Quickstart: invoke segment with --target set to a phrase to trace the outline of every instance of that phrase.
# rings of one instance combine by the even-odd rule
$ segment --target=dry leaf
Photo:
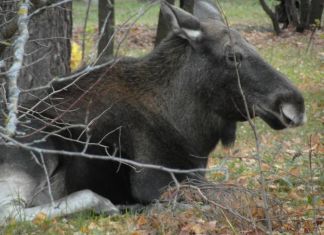
[[[308,220],[304,222],[304,228],[303,226],[304,230],[304,233],[311,233],[313,232],[315,227],[313,223],[313,221],[309,220]]]
[[[88,228],[89,227],[83,226],[80,228],[80,232],[86,234],[88,234],[90,232]]]
[[[261,169],[263,171],[269,171],[271,168],[272,167],[267,164],[263,163],[262,162]]]
[[[180,235],[199,234],[205,234],[205,232],[201,224],[187,224],[187,225],[181,228]]]
[[[88,225],[88,229],[91,230],[93,230],[98,228],[98,225],[96,223],[92,222]]]
[[[141,226],[147,224],[147,219],[142,215],[137,219],[137,223],[136,223],[139,228]]]
[[[47,215],[45,213],[41,212],[39,212],[35,217],[32,222],[37,225],[39,225],[43,223],[47,218]]]
[[[265,217],[264,211],[263,208],[257,207],[256,207],[252,209],[252,215],[254,218],[261,219]]]
[[[304,199],[295,192],[296,191],[291,191],[288,195],[289,198],[295,200],[301,200]]]
[[[136,231],[131,233],[131,235],[148,235],[151,234],[147,231],[143,230],[138,230]]]
[[[301,173],[300,172],[300,168],[298,167],[292,167],[294,168],[290,169],[289,173],[294,176],[297,177],[299,177]]]

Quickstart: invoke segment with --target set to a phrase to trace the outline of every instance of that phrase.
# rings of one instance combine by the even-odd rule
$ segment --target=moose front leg
[[[168,134],[168,138],[162,139],[154,134],[156,133],[153,131],[142,132],[138,131],[135,134],[133,146],[135,146],[133,154],[133,160],[139,163],[145,163],[154,165],[158,168],[161,166],[171,169],[178,169],[182,170],[189,169],[205,168],[207,163],[207,157],[203,158],[193,156],[187,152],[185,148],[177,143],[177,138],[172,137],[172,133]],[[164,171],[161,169],[151,169],[143,167],[143,168],[138,167],[130,170],[130,181],[132,197],[137,201],[141,203],[149,203],[160,198],[161,193],[163,192],[170,183],[174,183],[174,179],[170,172]],[[178,182],[188,179],[198,179],[203,177],[203,174],[197,172],[197,174],[190,174],[182,173],[174,174]]]
[[[175,178],[179,182],[189,179],[199,179],[203,177],[203,174],[199,174],[199,172],[191,174],[181,173],[171,175],[171,173],[160,169],[151,169],[143,167],[130,170],[130,184],[132,196],[137,202],[146,204],[151,202],[160,198],[161,194],[166,187],[173,183],[174,184]],[[197,159],[189,156],[183,151],[173,152],[171,147],[165,146],[155,146],[151,141],[145,141],[139,150],[145,150],[143,151],[138,151],[135,155],[135,161],[148,163],[157,167],[162,166],[172,169],[183,169],[181,170],[190,169],[205,168],[206,166],[207,159]]]
[[[172,177],[171,173],[160,170],[143,169],[139,171],[135,171],[131,173],[131,189],[132,195],[138,202],[146,204],[158,199],[159,199],[164,190],[169,186],[175,185],[175,183],[181,183],[186,182],[192,184],[204,182],[205,178],[204,179],[204,174],[198,171],[194,173],[186,174],[188,173],[175,174]]]
[[[90,190],[81,190],[56,201],[55,200],[53,204],[51,203],[46,204],[29,208],[25,208],[11,204],[7,205],[5,214],[7,218],[13,218],[19,221],[29,221],[34,219],[39,213],[43,213],[49,218],[68,215],[86,210],[93,210],[99,214],[105,214],[110,215],[119,213],[119,210],[107,199],[95,193]],[[1,219],[0,224],[5,222],[5,218]]]
[[[146,169],[142,169],[138,171],[133,170],[130,175],[131,179],[131,189],[132,195],[136,201],[146,204],[158,199],[165,188],[172,182],[172,178],[170,174],[159,170]]]

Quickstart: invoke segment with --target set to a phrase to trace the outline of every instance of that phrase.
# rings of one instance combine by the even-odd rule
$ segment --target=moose
[[[284,75],[277,71],[261,58],[255,49],[236,31],[228,27],[222,20],[216,7],[206,1],[198,0],[192,14],[163,1],[161,5],[161,12],[170,25],[170,33],[152,52],[140,58],[118,58],[112,64],[108,64],[86,74],[73,81],[53,83],[54,94],[49,102],[43,102],[42,114],[31,121],[32,130],[44,130],[24,138],[20,142],[32,143],[32,147],[56,150],[63,154],[47,153],[40,154],[31,150],[3,144],[0,160],[0,221],[4,222],[7,217],[31,220],[38,212],[43,212],[50,216],[64,215],[91,208],[100,213],[118,213],[118,205],[147,204],[158,198],[165,187],[175,180],[180,181],[204,177],[203,171],[170,174],[163,170],[130,165],[108,160],[111,155],[143,164],[149,164],[167,168],[187,170],[206,168],[209,154],[220,141],[224,145],[231,145],[235,142],[236,123],[247,120],[249,116],[258,116],[272,128],[277,130],[302,125],[306,120],[304,101],[302,94],[294,87]],[[63,130],[59,135],[50,135],[45,142],[32,141],[43,137],[46,129],[49,133],[56,124]],[[62,128],[67,123],[72,126],[86,121],[90,120],[86,134],[77,128]],[[82,158],[83,153],[96,156],[107,156],[107,159]],[[49,184],[40,161],[45,163]],[[76,153],[74,157],[64,155],[63,151]],[[53,201],[50,200],[49,185],[51,186]],[[86,148],[79,140],[90,144]],[[89,143],[101,143],[95,146]],[[21,199],[17,205],[17,198]],[[49,120],[55,120],[55,124]]]

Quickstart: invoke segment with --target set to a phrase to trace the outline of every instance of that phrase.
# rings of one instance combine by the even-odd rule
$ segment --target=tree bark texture
[[[309,22],[310,24],[314,24],[318,27],[322,26],[321,25],[322,16],[324,8],[324,0],[312,0],[311,4],[310,15]]]
[[[61,76],[70,72],[70,42],[72,35],[72,2],[51,8],[47,8],[32,16],[28,26],[30,36],[25,48],[25,54],[23,62],[23,66],[18,81],[18,85],[22,90],[38,87],[45,84],[56,76]],[[1,72],[6,72],[12,63],[12,43],[14,42],[15,32],[13,26],[13,32],[4,32],[0,37],[5,43],[0,52],[0,60],[5,61],[5,66]],[[5,1],[0,3],[0,23],[2,30],[10,23],[14,24],[17,14],[16,14],[18,6],[14,1]],[[32,99],[35,95],[39,97],[45,94],[44,90],[43,92],[35,92],[31,95],[22,93],[19,99]],[[5,77],[0,74],[0,84],[5,84]]]
[[[299,21],[297,25],[296,30],[298,32],[302,32],[307,28],[309,27],[309,22],[310,6],[310,0],[300,0],[300,6],[299,15],[300,13]]]
[[[285,24],[285,26],[290,25],[296,27],[296,32],[302,32],[306,29],[308,29],[313,25],[320,28],[321,19],[323,12],[324,0],[281,0],[279,4],[276,7],[276,15],[279,22]]]
[[[114,0],[106,1],[108,0],[99,0],[98,9],[99,14],[98,18],[99,22],[99,33],[103,32],[98,46],[98,55],[102,54],[101,55],[101,59],[104,60],[108,59],[109,57],[113,56],[114,40],[113,36],[114,34],[114,24],[115,26],[114,19]]]
[[[278,20],[277,16],[271,9],[265,1],[266,0],[259,0],[260,3],[263,9],[270,18],[272,22],[274,30],[277,35],[279,35],[281,31],[280,29]]]

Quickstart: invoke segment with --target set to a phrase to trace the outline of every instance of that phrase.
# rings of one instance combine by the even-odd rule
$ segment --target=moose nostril
[[[286,124],[291,125],[298,126],[296,125],[301,125],[305,123],[307,119],[305,114],[304,112],[300,112],[297,110],[295,105],[289,104],[288,105],[287,103],[282,105],[281,110],[282,117],[286,123]]]
[[[290,104],[285,104],[283,105],[281,110],[284,117],[288,122],[290,125],[290,123],[294,123],[294,119],[297,117],[295,117],[296,113],[294,106]]]

